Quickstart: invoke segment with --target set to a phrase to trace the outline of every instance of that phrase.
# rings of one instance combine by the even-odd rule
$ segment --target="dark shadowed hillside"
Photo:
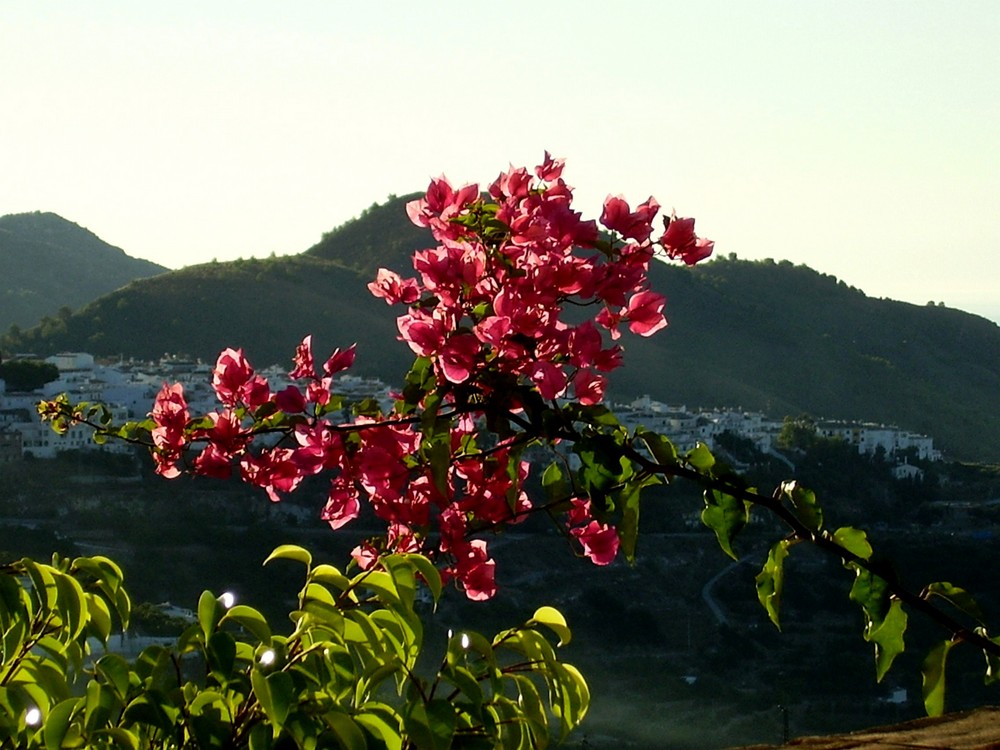
[[[167,270],[162,266],[126,255],[124,251],[106,243],[91,232],[54,214],[36,212],[0,216],[0,331],[6,331],[9,326],[28,327],[39,323],[44,316],[58,317],[60,308],[74,309],[135,279],[159,274]]]
[[[623,398],[647,393],[661,401],[692,405],[739,405],[778,417],[806,412],[820,417],[882,421],[931,435],[954,457],[1000,461],[1000,326],[958,310],[873,299],[833,278],[790,263],[740,261],[731,255],[692,269],[658,264],[652,274],[654,287],[668,296],[669,329],[649,340],[626,338],[626,365],[612,381],[612,395]],[[321,242],[299,256],[201,265],[135,283],[97,300],[68,318],[4,339],[3,347],[46,354],[61,349],[84,349],[98,355],[152,357],[179,351],[211,361],[224,346],[243,346],[255,364],[286,363],[302,335],[313,332],[319,350],[359,342],[358,371],[399,383],[411,359],[408,349],[396,339],[395,310],[371,296],[365,286],[382,264],[406,274],[412,250],[430,245],[429,235],[409,225],[403,206],[410,195],[367,210],[364,215],[325,235]]]

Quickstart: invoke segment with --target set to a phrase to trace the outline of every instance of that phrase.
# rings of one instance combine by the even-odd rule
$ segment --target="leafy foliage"
[[[56,379],[59,374],[58,368],[54,365],[38,360],[19,359],[0,363],[0,377],[5,383],[7,391],[31,391],[39,388],[43,385]]]
[[[45,565],[26,559],[7,566],[0,576],[0,621],[4,632],[0,681],[0,744],[25,748],[96,747],[137,748],[225,747],[260,748],[336,746],[348,748],[546,747],[552,739],[562,739],[585,717],[590,700],[587,684],[576,669],[558,659],[545,631],[568,643],[571,634],[559,611],[545,606],[522,626],[504,630],[491,639],[470,631],[450,635],[442,656],[425,657],[422,590],[435,602],[441,591],[441,581],[431,561],[413,554],[384,558],[384,569],[348,576],[329,564],[315,564],[305,548],[286,545],[275,549],[267,561],[288,560],[305,566],[305,581],[291,616],[293,631],[281,635],[257,610],[205,591],[198,602],[197,620],[180,635],[174,647],[149,646],[133,662],[113,653],[91,654],[90,637],[106,646],[112,631],[111,613],[126,623],[130,608],[119,568],[105,558],[82,558]],[[425,677],[431,658],[440,668]]]

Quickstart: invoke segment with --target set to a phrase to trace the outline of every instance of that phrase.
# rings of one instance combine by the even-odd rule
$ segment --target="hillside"
[[[151,262],[130,257],[122,250],[106,243],[90,231],[54,214],[36,212],[0,216],[0,331],[5,331],[11,326],[26,327],[38,324],[46,316],[57,317],[61,308],[74,309],[135,279],[163,273],[167,269]]]
[[[668,296],[669,329],[650,340],[626,338],[626,365],[612,381],[612,396],[626,398],[647,393],[658,400],[695,406],[738,405],[778,417],[806,412],[819,417],[880,421],[932,435],[938,445],[955,457],[1000,462],[1000,327],[980,317],[951,309],[872,299],[832,277],[786,262],[748,262],[729,256],[692,269],[658,264],[652,272],[653,287]],[[259,365],[288,362],[297,340],[311,332],[320,350],[359,342],[358,371],[399,383],[412,356],[396,338],[395,310],[370,296],[365,286],[381,264],[406,273],[411,250],[430,243],[429,236],[407,224],[403,206],[407,198],[395,198],[324,236],[321,242],[298,256],[201,265],[137,282],[94,301],[71,316],[0,341],[3,348],[47,354],[62,349],[83,349],[98,355],[150,358],[177,351],[211,361],[224,346],[243,346],[251,360]]]

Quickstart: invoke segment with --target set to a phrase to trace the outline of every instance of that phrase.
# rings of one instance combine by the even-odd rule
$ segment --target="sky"
[[[996,1],[862,0],[703,0],[599,3],[507,0],[503,3],[174,0],[164,3],[4,0],[0,7],[0,214],[54,211],[131,254],[174,268],[203,262],[301,252],[376,201],[426,188],[429,179],[444,173],[453,183],[488,183],[510,164],[533,166],[547,150],[565,159],[578,210],[595,219],[607,194],[621,194],[634,205],[651,195],[679,215],[696,216],[698,232],[715,240],[717,254],[791,261],[833,275],[870,295],[917,303],[938,302],[1000,320],[1000,5]]]

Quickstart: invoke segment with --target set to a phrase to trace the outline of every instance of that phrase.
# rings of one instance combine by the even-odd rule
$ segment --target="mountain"
[[[36,212],[0,216],[0,332],[12,325],[23,327],[36,325],[46,316],[66,316],[65,308],[76,308],[135,279],[164,273],[167,269],[154,263],[128,256],[123,250],[108,244],[86,229],[53,213]]]
[[[668,329],[649,339],[624,336],[626,365],[613,377],[610,396],[622,399],[647,394],[660,401],[693,406],[738,406],[778,417],[806,413],[819,417],[885,422],[933,436],[937,445],[954,457],[1000,463],[1000,326],[983,318],[945,307],[921,306],[870,297],[831,276],[785,262],[740,260],[731,255],[691,268],[655,263],[650,275],[653,287],[667,296]],[[432,244],[428,234],[408,224],[403,206],[409,195],[369,209],[363,215],[324,235],[319,243],[297,256],[200,265],[138,281],[99,298],[69,317],[0,340],[2,348],[46,354],[67,349],[87,350],[97,355],[154,358],[171,351],[212,361],[225,346],[242,346],[254,364],[288,363],[297,341],[312,332],[318,352],[358,342],[357,372],[399,384],[413,356],[397,338],[394,320],[398,310],[371,296],[365,286],[383,264],[406,275],[412,250]]]

